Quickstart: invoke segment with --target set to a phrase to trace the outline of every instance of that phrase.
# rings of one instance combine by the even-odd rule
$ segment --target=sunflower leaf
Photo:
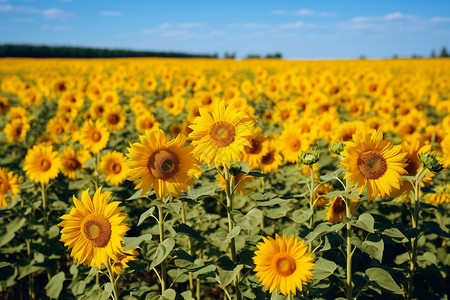
[[[365,274],[371,282],[375,283],[375,285],[380,287],[395,294],[400,294],[398,295],[404,294],[402,290],[397,284],[392,277],[386,270],[379,268],[370,268],[365,271]]]
[[[148,216],[153,215],[154,209],[155,211],[155,206],[152,206],[152,207],[148,209],[148,210],[141,214],[141,215],[138,222],[137,226],[140,226],[143,222]]]
[[[206,241],[206,239],[191,227],[185,224],[180,224],[177,226],[173,227],[173,228],[177,233],[184,234],[196,240],[201,241]]]
[[[124,251],[137,248],[143,241],[147,241],[152,239],[152,235],[150,234],[145,234],[138,237],[123,237],[123,242],[124,240],[125,245],[123,248]]]
[[[422,225],[425,228],[431,233],[435,234],[442,237],[450,238],[450,234],[442,229],[438,223],[430,221],[424,221]]]
[[[238,265],[232,270],[225,270],[219,267],[220,268],[217,268],[219,276],[215,279],[221,284],[222,288],[223,288],[229,285],[236,277],[243,267],[243,265]]]
[[[159,244],[152,262],[150,266],[150,270],[162,263],[166,257],[170,254],[175,245],[175,240],[171,238],[168,238],[163,241],[164,242]]]
[[[337,267],[336,263],[333,262],[323,258],[319,258],[315,263],[317,265],[313,268],[312,272],[314,276],[313,279],[319,281],[328,277],[332,274],[333,274]]]
[[[337,176],[339,175],[343,172],[345,168],[343,166],[335,171],[328,174],[324,175],[320,177],[323,181],[323,182],[327,182],[332,180],[339,177]]]
[[[243,213],[238,210],[235,210],[231,211],[231,216],[235,223],[245,230],[252,230],[254,229],[260,224],[263,213],[262,211],[256,208],[252,208],[248,213],[244,215]]]
[[[353,226],[357,227],[371,233],[374,233],[374,223],[375,223],[374,219],[371,215],[367,213],[364,213],[360,215],[358,219]]]
[[[49,298],[53,299],[57,299],[59,296],[62,290],[64,281],[66,279],[65,277],[65,273],[61,271],[51,278],[47,285],[45,286],[46,294]]]

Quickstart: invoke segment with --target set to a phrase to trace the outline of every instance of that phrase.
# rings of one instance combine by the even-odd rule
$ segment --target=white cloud
[[[287,10],[279,9],[280,10],[275,10],[271,12],[272,14],[277,15],[284,15],[288,14],[288,11]]]
[[[411,30],[418,31],[422,30],[425,26],[429,25],[429,22],[420,17],[412,15],[406,15],[402,13],[397,12],[379,16],[359,16],[355,17],[348,21],[337,24],[338,29],[362,30],[366,30],[385,31],[394,29]]]
[[[73,27],[67,26],[54,26],[45,25],[41,26],[41,29],[45,30],[60,31],[69,31],[73,29]]]
[[[325,25],[321,25],[309,23],[299,22],[289,23],[287,23],[278,25],[278,28],[283,29],[294,29],[307,28],[309,29],[314,28],[318,28],[325,27]]]
[[[450,17],[434,17],[429,20],[433,23],[439,23],[450,22]]]
[[[3,3],[9,1],[7,0],[0,0],[0,3]]]
[[[311,10],[307,9],[303,9],[299,10],[293,13],[300,16],[309,16],[314,14],[315,13]]]
[[[249,22],[251,23],[237,24],[231,24],[227,25],[227,27],[232,28],[251,29],[265,29],[272,28],[273,26],[269,24],[258,23],[254,22]]]
[[[115,17],[122,16],[122,12],[118,11],[104,11],[100,12],[100,15],[104,16]]]
[[[13,6],[8,4],[9,5],[0,5],[0,12],[12,11],[13,10]]]
[[[186,23],[181,23],[176,25],[175,27],[178,28],[186,29],[195,28],[201,28],[205,26],[205,24],[203,23],[188,22]]]
[[[66,12],[57,8],[49,8],[51,9],[44,10],[42,13],[43,17],[48,19],[57,20],[65,20],[71,17],[72,15],[72,13],[68,12]]]

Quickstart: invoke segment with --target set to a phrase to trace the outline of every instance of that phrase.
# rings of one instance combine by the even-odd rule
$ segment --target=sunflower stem
[[[352,258],[353,254],[352,247],[351,243],[352,231],[351,223],[349,221],[346,225],[347,233],[347,239],[346,246],[347,250],[346,261],[347,280],[346,284],[347,292],[347,298],[348,300],[352,300],[353,298],[352,291],[353,293],[352,280]],[[346,202],[346,216],[350,219],[352,218],[351,205],[351,199],[346,199],[345,204]],[[349,181],[347,178],[346,183],[346,191],[350,190],[349,189]]]
[[[163,243],[164,239],[164,221],[163,210],[162,206],[158,206],[158,216],[159,222],[158,220],[160,235],[160,243]],[[163,294],[166,288],[166,259],[164,259],[161,264],[161,291]]]
[[[46,233],[47,231],[47,201],[46,196],[45,187],[44,183],[41,183],[41,192],[43,208],[43,213],[44,225],[44,229]]]
[[[312,212],[311,216],[310,217],[309,227],[312,231],[313,226],[314,218],[313,220],[314,210],[314,194],[315,188],[314,183],[315,185],[314,177],[314,173],[312,165],[310,167],[310,171],[311,175],[310,177],[311,181],[310,186],[310,199],[309,203],[310,205],[310,209]],[[312,240],[308,245],[308,252],[312,253]]]
[[[229,232],[233,232],[232,231],[234,227],[231,215],[233,200],[233,190],[235,177],[229,173],[228,167],[224,167],[224,176],[226,183],[226,188],[225,193],[226,191],[227,207],[227,214],[228,218]],[[234,236],[230,242],[231,257],[233,262],[237,264],[236,246]],[[236,293],[237,300],[242,300],[241,293],[239,287],[239,283],[240,277],[239,273],[238,273],[234,282]]]
[[[293,299],[292,294],[293,293],[289,292],[287,298],[288,300],[292,300]]]
[[[114,279],[114,275],[112,269],[110,259],[108,259],[107,266],[107,267],[109,278],[113,288],[113,297],[115,300],[119,300],[118,296],[119,296],[117,289],[116,282]]]
[[[195,254],[194,250],[193,241],[191,237],[188,237],[188,243],[189,253],[193,258]],[[185,201],[182,206],[181,214],[182,218],[182,222],[187,225],[186,216],[186,208],[187,204]],[[193,273],[191,272],[189,272],[189,286],[191,291],[193,292],[194,290],[194,282]]]
[[[28,276],[29,280],[28,285],[28,289],[29,299],[35,299],[34,286],[34,280],[33,273],[30,273]],[[27,253],[30,260],[32,259],[31,246],[31,241],[30,239],[26,239]]]
[[[95,180],[94,182],[96,191],[98,189],[99,185],[99,173],[98,168],[100,159],[99,154],[99,152],[95,154],[95,161],[94,168],[95,166],[94,173]]]
[[[421,176],[424,171],[423,166],[415,176],[413,185],[414,189],[414,196],[412,200],[413,209],[412,218],[412,228],[417,229],[419,224],[420,200],[419,192],[420,190],[420,184],[422,180],[422,176]],[[414,275],[416,266],[418,237],[411,237],[411,257],[409,275],[407,300],[412,299],[413,291],[413,287]]]

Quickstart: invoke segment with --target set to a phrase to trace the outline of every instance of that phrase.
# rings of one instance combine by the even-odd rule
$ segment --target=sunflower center
[[[408,158],[407,161],[407,166],[405,168],[409,176],[415,176],[417,174],[417,170],[418,170],[420,166],[421,165],[417,163],[417,161]]]
[[[92,131],[91,137],[94,142],[98,142],[100,141],[102,136],[100,132],[96,131],[94,131],[93,133]]]
[[[178,156],[173,152],[167,149],[163,149],[153,153],[150,157],[148,163],[148,168],[150,172],[154,177],[158,179],[165,180],[169,179],[175,175],[178,171],[180,162]]]
[[[113,163],[111,167],[112,172],[116,174],[119,174],[120,173],[122,169],[121,164],[117,163]]]
[[[43,158],[45,159],[42,159],[40,164],[41,168],[41,172],[42,171],[44,172],[49,170],[51,166],[51,162],[47,159]]]
[[[216,147],[225,147],[229,145],[233,142],[234,142],[236,133],[234,126],[232,124],[222,121],[221,121],[212,125],[211,130],[210,128],[209,134],[211,138],[215,143]]]
[[[379,152],[375,151],[366,151],[358,158],[357,163],[359,169],[363,175],[369,179],[377,179],[381,177],[386,172],[387,168],[387,163],[385,159]]]
[[[109,123],[115,125],[119,123],[120,119],[120,117],[116,114],[112,114],[108,116],[108,119]]]
[[[4,180],[0,180],[0,194],[6,194],[6,193],[10,188],[10,183],[9,185],[8,181]]]
[[[292,275],[295,271],[296,269],[296,265],[295,261],[292,257],[292,256],[286,254],[281,256],[276,260],[276,269],[279,274],[283,276],[288,276]]]
[[[81,225],[81,231],[83,236],[95,247],[99,247],[101,248],[106,246],[110,240],[111,235],[112,231],[111,229],[111,225],[104,215],[100,213],[92,213],[84,218]]]
[[[145,129],[151,129],[153,127],[154,123],[155,122],[150,121],[152,120],[147,119],[141,124],[144,126],[141,126]]]
[[[20,127],[16,127],[13,132],[13,135],[17,137],[21,135],[22,131],[22,128]]]
[[[244,150],[245,148],[246,153],[251,154],[256,154],[260,152],[261,152],[262,145],[261,144],[256,138],[250,140],[251,147],[245,146]]]
[[[81,164],[77,159],[73,158],[69,158],[66,163],[66,167],[71,170],[77,170],[81,168]]]
[[[301,141],[297,139],[295,139],[291,141],[290,146],[291,150],[296,151],[298,151],[300,149],[301,145]]]
[[[268,153],[262,157],[261,162],[264,164],[268,164],[272,163],[275,159],[273,153],[274,152],[270,152]]]
[[[337,197],[334,202],[332,208],[332,212],[333,210],[334,215],[337,215],[345,212],[346,210],[346,205],[344,201],[343,201],[341,197]]]

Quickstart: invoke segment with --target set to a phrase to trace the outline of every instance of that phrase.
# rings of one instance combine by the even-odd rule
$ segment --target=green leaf
[[[176,249],[175,248],[174,252],[176,256],[176,259],[180,259],[185,260],[191,263],[193,263],[195,260],[191,255],[184,250],[180,248]]]
[[[211,277],[212,278],[216,278],[216,266],[213,264],[208,264],[210,265],[205,265],[200,267],[193,270],[193,274],[196,278],[203,279]]]
[[[215,279],[221,284],[222,288],[224,288],[230,284],[236,277],[243,267],[243,265],[237,265],[234,269],[230,271],[219,268],[217,269],[219,274],[218,278]]]
[[[352,237],[350,242],[362,251],[366,253],[371,257],[376,258],[381,264],[384,248],[384,243],[382,239],[378,236],[373,236],[373,235],[368,237],[366,241],[362,242],[358,237]]]
[[[132,196],[126,199],[127,200],[133,200],[145,197],[141,195],[143,194],[142,193],[143,189],[139,189],[139,190],[135,192]]]
[[[102,292],[100,300],[108,300],[112,294],[113,290],[113,287],[111,283],[109,282],[107,282],[104,286],[104,291]]]
[[[249,171],[249,166],[248,162],[243,161],[240,161],[236,163],[241,167],[241,172],[246,174],[249,173],[250,169]]]
[[[170,253],[174,247],[175,245],[175,240],[171,238],[168,238],[163,241],[164,242],[159,244],[154,257],[150,266],[150,270],[151,269],[159,265]]]
[[[72,286],[71,290],[72,292],[75,296],[83,294],[85,290],[86,286],[86,281],[82,280],[77,282]]]
[[[443,237],[450,238],[450,234],[442,229],[438,223],[430,221],[424,221],[422,224],[424,228],[425,228],[430,232],[439,236]]]
[[[201,241],[205,241],[207,240],[196,231],[192,228],[186,224],[180,224],[177,226],[172,228],[178,233],[183,234],[184,234],[196,240]]]
[[[53,299],[57,299],[59,296],[62,290],[64,281],[65,281],[65,273],[61,271],[51,278],[47,285],[45,286],[46,294],[49,298]]]
[[[160,300],[174,300],[176,296],[176,291],[172,289],[167,289],[167,291],[166,289],[160,298]]]
[[[429,187],[421,187],[420,189],[423,193],[436,194],[436,191]]]
[[[215,195],[215,192],[217,188],[218,190],[218,186],[213,184],[214,185],[208,185],[207,187],[197,188],[196,189],[189,187],[188,192],[186,197],[194,200],[200,197],[207,196],[211,196]]]
[[[392,238],[397,238],[402,240],[400,242],[404,243],[408,241],[408,240],[404,234],[398,229],[394,227],[390,228],[388,228],[381,232],[381,234],[388,236]]]
[[[266,177],[269,175],[267,174],[261,173],[257,171],[252,171],[247,173],[249,174],[247,175],[258,178],[262,177]]]
[[[257,192],[257,193],[250,195],[250,199],[251,198],[256,201],[257,206],[272,206],[276,204],[278,204],[285,201],[285,200],[281,198],[276,194],[270,192],[264,193]]]
[[[361,214],[356,222],[353,226],[360,228],[368,232],[373,233],[374,233],[374,223],[375,223],[374,219],[371,215],[367,213],[362,213],[364,214]]]
[[[402,289],[401,289],[393,279],[392,277],[387,271],[380,268],[370,268],[366,270],[365,274],[371,282],[375,283],[379,287],[391,292],[395,294],[402,295],[403,293]]]
[[[325,222],[323,223],[321,223],[315,227],[313,231],[308,235],[306,240],[305,241],[306,244],[311,242],[315,240],[318,237],[327,233],[329,233],[331,223]]]
[[[125,245],[123,248],[124,252],[125,251],[139,247],[140,244],[144,241],[148,241],[152,239],[152,235],[150,234],[145,234],[138,237],[123,237],[123,242],[124,240]]]
[[[235,210],[231,211],[231,215],[236,224],[240,226],[242,229],[247,230],[252,230],[256,228],[260,224],[263,213],[262,211],[257,208],[252,208],[248,213],[244,215],[241,211]]]
[[[331,173],[329,173],[320,177],[324,182],[330,181],[336,178],[343,172],[345,168],[343,167],[342,167]]]
[[[337,267],[337,265],[332,261],[327,260],[321,257],[313,263],[317,265],[313,268],[312,272],[314,276],[313,279],[319,281],[328,277],[332,274],[333,274]]]
[[[308,209],[302,208],[304,209],[299,209],[293,212],[292,218],[294,221],[295,222],[299,224],[302,224],[309,220],[312,215],[313,215],[314,211],[312,209]]]
[[[138,222],[137,226],[139,226],[143,223],[145,219],[151,215],[153,215],[153,213],[155,210],[155,206],[152,206],[152,207],[148,209],[148,210],[141,214],[141,215]]]

